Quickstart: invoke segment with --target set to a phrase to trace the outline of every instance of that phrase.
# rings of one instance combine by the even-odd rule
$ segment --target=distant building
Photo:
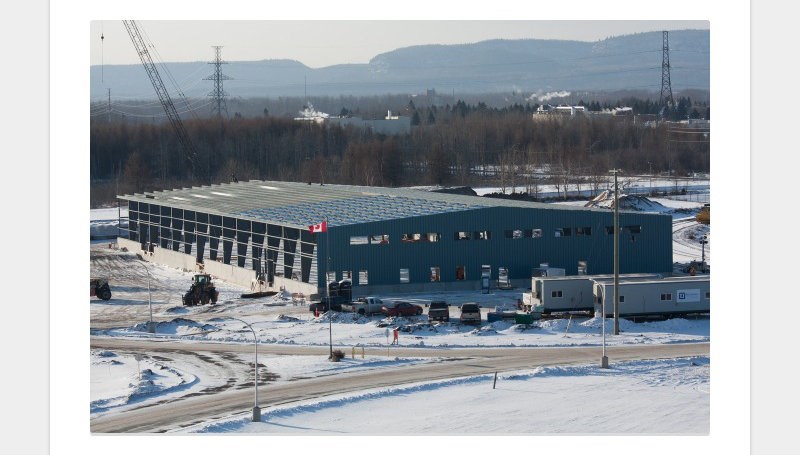
[[[329,118],[329,114],[315,110],[315,109],[310,102],[303,106],[303,109],[299,113],[300,117],[295,117],[294,120],[299,121],[308,121],[318,123],[322,123]]]
[[[533,119],[536,120],[551,118],[569,118],[586,114],[588,111],[585,106],[563,105],[556,106],[548,105],[541,105],[533,115]]]
[[[396,134],[408,134],[411,130],[411,118],[407,116],[392,115],[392,111],[388,111],[384,119],[379,119],[369,120],[356,117],[329,117],[324,120],[331,124],[337,124],[343,127],[350,125],[371,130],[376,133],[393,135]]]

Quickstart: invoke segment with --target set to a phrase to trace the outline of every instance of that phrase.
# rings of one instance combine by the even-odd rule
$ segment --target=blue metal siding
[[[352,271],[354,284],[358,286],[358,270],[368,270],[370,285],[400,284],[400,268],[408,268],[411,283],[430,283],[430,267],[440,266],[441,282],[455,281],[456,266],[466,266],[466,281],[480,280],[482,264],[492,265],[492,280],[497,279],[499,267],[508,267],[510,279],[530,278],[531,269],[546,261],[552,267],[564,268],[569,275],[578,274],[578,261],[587,261],[589,274],[613,273],[613,235],[606,233],[606,226],[613,226],[613,212],[506,207],[492,207],[442,214],[343,226],[330,225],[326,234],[316,234],[320,257],[324,258],[328,247],[326,243],[330,237],[330,269],[337,271],[337,279],[342,279],[341,271]],[[637,234],[620,233],[620,273],[671,273],[672,259],[671,216],[625,212],[620,214],[620,226],[641,225],[641,232]],[[350,237],[389,234],[389,244],[350,245]],[[401,241],[402,234],[424,234],[433,232],[440,233],[440,241],[407,243]],[[454,232],[461,231],[487,231],[491,233],[489,240],[454,240]],[[505,230],[542,229],[542,238],[505,238]],[[324,288],[325,260],[318,262],[319,286]],[[572,235],[566,237],[554,237],[555,229],[569,227]],[[577,227],[591,227],[591,235],[576,236]]]

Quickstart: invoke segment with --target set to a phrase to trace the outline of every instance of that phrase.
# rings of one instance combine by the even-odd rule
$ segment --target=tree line
[[[114,201],[114,195],[249,179],[317,182],[380,186],[495,184],[505,189],[524,186],[529,193],[536,193],[540,184],[586,185],[605,180],[609,169],[620,168],[632,173],[659,172],[681,173],[709,171],[709,140],[705,139],[686,141],[667,122],[646,127],[627,118],[604,115],[533,119],[537,105],[516,103],[505,107],[489,107],[483,102],[416,106],[412,100],[392,111],[412,118],[413,126],[408,134],[388,136],[351,126],[342,126],[267,115],[200,118],[183,121],[197,154],[191,161],[169,123],[148,124],[94,119],[90,125],[90,164],[92,206]],[[693,109],[706,116],[708,107],[681,98],[677,104],[691,114]],[[641,101],[642,114],[656,110],[652,102]]]

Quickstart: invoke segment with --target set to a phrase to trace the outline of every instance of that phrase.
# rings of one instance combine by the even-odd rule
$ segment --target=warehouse
[[[189,270],[202,269],[223,279],[247,286],[260,277],[274,288],[311,295],[324,291],[328,281],[350,280],[355,294],[494,288],[501,277],[512,286],[528,287],[533,269],[544,263],[566,270],[566,275],[611,273],[613,269],[613,212],[603,209],[507,200],[404,188],[365,187],[256,180],[119,196],[129,213],[128,228],[121,233],[120,244],[143,254],[146,259]],[[669,273],[672,269],[671,217],[667,215],[620,211],[620,273]],[[319,232],[310,232],[314,224]]]

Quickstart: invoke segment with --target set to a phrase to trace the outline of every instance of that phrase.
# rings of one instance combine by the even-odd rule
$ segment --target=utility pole
[[[618,179],[618,173],[622,171],[619,169],[613,169],[608,172],[613,172],[614,176],[614,322],[613,335],[619,335],[619,235],[619,224],[618,220],[619,216]],[[605,314],[603,316],[605,319]]]

